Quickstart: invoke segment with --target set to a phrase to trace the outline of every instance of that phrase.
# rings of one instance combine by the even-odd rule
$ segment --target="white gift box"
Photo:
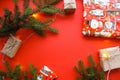
[[[20,46],[22,42],[21,40],[17,38],[12,35],[11,35],[5,44],[2,50],[1,51],[1,52],[11,58],[13,58],[15,55]]]
[[[101,49],[99,50],[101,63],[104,70],[105,71],[111,70],[114,69],[120,68],[120,51],[119,46],[115,46],[117,47],[105,48],[107,49]]]
[[[75,11],[76,7],[76,1],[74,0],[64,0],[64,9],[66,13],[73,13]]]

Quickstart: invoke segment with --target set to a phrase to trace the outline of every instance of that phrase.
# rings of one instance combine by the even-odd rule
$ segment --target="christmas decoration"
[[[80,77],[76,77],[78,78],[75,80],[104,80],[105,79],[105,75],[103,70],[100,66],[100,63],[96,64],[95,63],[91,55],[89,55],[88,58],[89,62],[89,66],[85,67],[83,61],[82,60],[78,61],[78,66],[76,66],[74,67],[76,71],[76,73],[77,71],[79,75],[80,73]]]
[[[0,80],[4,80],[4,77],[9,79],[12,80],[56,80],[57,79],[57,75],[51,70],[46,66],[45,66],[41,69],[39,73],[37,73],[37,68],[36,68],[31,64],[29,67],[30,70],[29,71],[27,70],[22,70],[20,65],[16,65],[14,69],[11,68],[10,64],[6,61],[4,61],[4,64],[7,70],[7,71],[0,70]]]
[[[115,38],[119,39],[120,37],[120,27],[119,29],[120,25],[120,18],[119,20],[120,16],[119,17],[120,13],[120,6],[119,8],[120,4],[119,1],[114,0],[110,1],[112,0],[83,0],[84,12],[83,14],[84,18],[83,27],[82,31],[83,35],[90,36],[100,37]]]
[[[120,68],[120,62],[119,64],[120,56],[120,51],[119,46],[115,46],[117,47],[105,48],[107,49],[101,49],[99,50],[100,54],[100,58],[102,65],[102,66],[105,72],[106,71],[114,69]]]
[[[11,58],[13,58],[15,55],[20,46],[22,41],[21,40],[17,38],[12,35],[9,37],[9,38],[1,51],[2,53],[10,57]]]
[[[42,66],[44,67],[41,69],[39,74],[37,78],[39,80],[56,80],[58,77],[55,73],[46,66]]]
[[[76,1],[74,0],[64,0],[64,9],[66,13],[73,13],[75,11],[76,7]]]
[[[0,80],[4,80],[4,77],[9,79],[10,80],[37,80],[37,68],[36,68],[32,65],[29,66],[30,70],[28,71],[29,70],[22,71],[21,66],[20,65],[16,65],[14,69],[11,68],[10,64],[6,61],[5,60],[4,64],[7,70],[8,71],[4,71],[0,70]]]
[[[33,4],[37,7],[36,8],[34,11],[29,5],[30,0],[23,0],[24,4],[23,5],[24,10],[23,13],[20,12],[18,4],[18,0],[13,0],[13,1],[15,5],[14,12],[12,13],[13,12],[5,8],[4,11],[4,16],[2,17],[0,17],[0,28],[1,26],[0,33],[0,37],[9,36],[10,34],[14,34],[21,28],[32,28],[34,31],[40,35],[44,36],[46,34],[46,30],[50,31],[51,32],[56,33],[58,32],[57,29],[50,27],[49,23],[53,22],[53,19],[48,19],[44,21],[40,20],[39,21],[33,17],[31,16],[34,14],[38,12],[42,12],[46,14],[52,15],[56,13],[62,13],[63,15],[64,11],[63,10],[54,6],[54,4],[58,3],[61,0],[32,0]]]

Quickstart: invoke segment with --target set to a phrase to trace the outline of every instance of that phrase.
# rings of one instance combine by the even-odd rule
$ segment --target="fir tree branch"
[[[52,0],[51,4],[50,2],[49,5],[53,5],[57,4],[60,0]]]
[[[38,8],[42,8],[44,4],[43,5],[43,0],[38,0],[38,4],[39,2],[38,6],[39,4]]]
[[[38,24],[34,24],[33,29],[35,32],[42,36],[46,36],[45,27],[44,29],[45,25],[42,23],[36,23]]]
[[[7,61],[5,61],[4,64],[8,72],[8,73],[12,73],[12,69]]]
[[[47,5],[48,4],[48,0],[44,0],[44,5]]]
[[[20,13],[18,5],[18,1],[16,4],[15,2],[15,7],[14,12],[16,13],[14,13],[15,25],[18,26],[19,21]]]
[[[23,6],[24,10],[24,12],[22,16],[21,13],[19,9],[18,2],[18,0],[13,0],[14,4],[14,14],[12,14],[12,12],[7,9],[4,9],[4,17],[0,17],[0,22],[1,20],[0,25],[1,23],[2,27],[0,30],[0,37],[9,36],[9,34],[14,34],[21,28],[31,28],[37,33],[41,35],[45,35],[47,33],[44,31],[49,30],[51,32],[55,33],[59,32],[54,28],[50,28],[50,27],[49,23],[53,21],[51,20],[46,20],[45,22],[37,21],[34,20],[34,18],[32,18],[31,19],[31,15],[35,13],[40,12],[46,13],[52,15],[56,13],[60,13],[63,14],[64,12],[63,10],[58,8],[52,5],[57,3],[60,1],[58,0],[45,0],[47,1],[43,0],[32,0],[32,1],[35,5],[37,7],[36,10],[31,10],[33,9],[29,7],[29,0],[23,0],[24,2]],[[33,21],[35,21],[33,24],[32,25],[32,21],[31,20],[33,19]]]
[[[30,70],[28,71],[27,70],[23,71],[21,70],[20,65],[16,65],[14,69],[12,70],[9,63],[6,61],[5,60],[4,64],[7,70],[8,71],[4,71],[0,70],[0,80],[5,80],[2,78],[6,77],[4,78],[9,78],[11,80],[37,80],[37,68],[36,68],[31,64],[29,67]],[[31,77],[29,74],[31,73]],[[29,73],[27,72],[31,72]]]
[[[4,80],[3,76],[0,76],[0,80]]]
[[[13,0],[14,4],[17,5],[18,4],[18,0]]]
[[[0,76],[6,76],[6,72],[0,70]]]
[[[101,69],[99,75],[100,73],[100,79],[103,80],[105,79],[105,76],[104,71],[105,70]]]
[[[30,80],[28,75],[28,71],[27,70],[23,72],[23,79],[26,80]]]
[[[43,0],[39,0],[39,2],[35,1],[37,0],[32,0],[32,1],[36,7],[37,6],[39,8],[41,8],[43,6],[42,1]]]
[[[44,21],[43,22],[43,23],[48,25],[54,21],[55,20],[51,18],[49,19],[48,19]]]
[[[30,0],[24,0],[23,3],[24,1],[23,5],[24,9],[23,7],[25,13],[26,9],[30,6],[29,5]]]
[[[95,63],[91,55],[89,55],[88,58],[89,62],[89,66],[86,66],[88,67],[83,66],[83,62],[82,61],[78,61],[78,69],[75,65],[75,69],[77,73],[78,72],[80,76],[79,78],[78,76],[76,80],[104,80],[105,79],[105,75],[103,69],[100,69],[99,71],[100,66],[98,62],[97,66],[95,66]]]
[[[88,56],[88,60],[89,62],[91,67],[95,67],[95,63],[91,55]]]
[[[58,30],[56,28],[50,27],[48,24],[46,27],[47,30],[53,33],[58,33]]]
[[[10,16],[12,12],[10,11],[6,8],[4,8],[4,15],[5,17]]]
[[[30,17],[29,16],[32,14],[30,13],[34,13],[33,12],[32,8],[28,7],[29,8],[26,8],[24,12],[24,16]]]
[[[78,77],[77,76],[76,80],[84,80],[82,79]]]
[[[13,75],[16,76],[21,73],[20,65],[16,65],[16,66],[13,72]]]
[[[14,78],[13,73],[12,75],[12,70],[8,62],[6,61],[5,60],[4,64],[7,70],[7,77],[12,78],[10,79]]]
[[[33,77],[33,79],[31,80],[37,80],[37,69],[33,67],[32,63],[29,67],[30,67],[30,71]]]
[[[79,60],[81,61],[78,61],[78,68],[80,71],[81,75],[84,75],[85,73],[84,65],[83,61]]]
[[[56,13],[64,14],[64,11],[61,9],[54,6],[48,5],[50,6],[46,6],[44,7],[39,9],[38,7],[38,9],[42,12],[46,13],[47,14],[52,15]]]

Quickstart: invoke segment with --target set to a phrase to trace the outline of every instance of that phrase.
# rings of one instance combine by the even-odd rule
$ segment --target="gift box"
[[[76,1],[74,0],[64,0],[64,9],[66,13],[73,13],[75,11],[76,7]]]
[[[83,8],[84,6],[83,16],[84,20],[82,30],[83,35],[88,36],[100,37],[115,38],[119,39],[120,37],[120,2],[119,0],[115,1],[117,0],[83,0]]]
[[[56,80],[58,77],[55,72],[54,72],[46,66],[43,66],[40,70],[39,74],[37,78],[37,80]]]
[[[22,42],[21,40],[17,38],[12,35],[10,35],[9,39],[8,39],[3,48],[1,51],[1,52],[11,58],[13,58],[14,57]]]
[[[119,46],[115,46],[117,47],[113,47],[104,49],[100,49],[99,51],[101,64],[103,68],[104,71],[106,71],[114,69],[120,68],[120,51]]]

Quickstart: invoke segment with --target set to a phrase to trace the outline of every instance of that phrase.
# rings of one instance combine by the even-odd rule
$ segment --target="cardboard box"
[[[64,0],[64,9],[66,13],[74,13],[76,8],[76,1],[74,0]]]
[[[17,38],[12,35],[9,37],[9,38],[1,51],[1,52],[11,58],[13,58],[15,55],[20,46],[22,42],[21,40]]]
[[[120,68],[120,51],[119,46],[114,47],[110,48],[102,49],[99,50],[100,58],[101,63],[104,70],[105,71],[111,70],[114,69]]]

